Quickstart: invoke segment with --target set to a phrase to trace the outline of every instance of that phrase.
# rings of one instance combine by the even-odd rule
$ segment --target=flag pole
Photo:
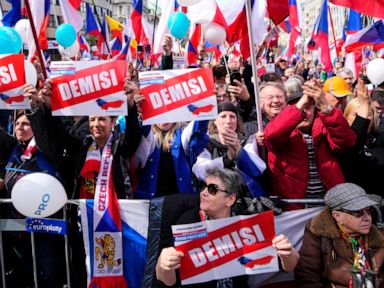
[[[103,37],[104,42],[106,45],[108,52],[109,55],[107,56],[111,55],[110,46],[109,48],[109,43],[107,43],[106,38],[106,36],[102,28],[103,28],[98,15],[96,7],[94,0],[92,0],[92,3],[94,8],[94,12],[100,28],[101,29],[101,33]]]
[[[158,0],[156,0],[155,6],[154,17],[153,33],[152,38],[152,46],[151,50],[153,53],[154,47],[154,42],[155,34],[156,24],[157,10],[158,4]],[[151,56],[150,63],[150,70],[152,70],[153,64],[153,60]]]
[[[336,41],[335,33],[334,28],[333,20],[331,10],[329,4],[328,5],[328,11],[331,24],[333,38],[336,54],[337,54],[336,57],[337,58],[339,57],[339,53]]]
[[[45,80],[48,78],[47,75],[45,64],[45,63],[43,60],[41,51],[34,23],[29,2],[29,0],[25,0],[25,5],[28,13],[30,25],[32,30],[33,37],[35,42],[36,48],[38,55],[44,79]]]
[[[259,93],[258,76],[257,69],[256,56],[254,47],[253,34],[252,28],[251,13],[251,5],[250,0],[246,0],[245,2],[246,6],[246,12],[247,20],[248,32],[250,47],[251,59],[252,71],[254,79],[254,89],[255,99],[256,109],[257,115],[258,129],[259,132],[263,132],[263,127],[262,114],[260,105],[259,100]]]

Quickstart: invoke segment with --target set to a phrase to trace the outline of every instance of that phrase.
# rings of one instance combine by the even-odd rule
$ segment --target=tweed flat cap
[[[373,205],[377,205],[378,203],[370,199],[366,193],[364,189],[357,185],[352,183],[343,183],[335,186],[329,190],[326,194],[324,199],[327,206],[332,210],[338,210],[342,209],[350,211],[357,211]]]

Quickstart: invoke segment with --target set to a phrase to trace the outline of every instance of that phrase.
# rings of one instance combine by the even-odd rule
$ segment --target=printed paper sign
[[[123,87],[126,70],[126,61],[118,60],[112,61],[66,61],[52,62],[51,66],[52,76],[51,74],[53,94],[52,95],[52,115],[57,116],[82,116],[97,115],[102,116],[123,115],[127,115],[127,102]]]
[[[278,271],[278,259],[276,250],[272,246],[272,240],[275,236],[274,221],[273,211],[269,211],[261,214],[246,216],[238,216],[215,220],[210,220],[192,224],[172,226],[175,246],[177,250],[183,252],[184,256],[181,261],[180,274],[182,285],[207,282],[208,281],[232,277],[247,274],[257,274]]]
[[[151,71],[139,73],[139,77],[141,92],[145,99],[142,104],[142,117],[144,125],[185,121],[215,119],[217,115],[217,101],[214,92],[214,86],[213,77],[211,69],[201,68],[196,69],[169,70],[159,71]]]
[[[266,72],[267,73],[274,73],[275,71],[275,64],[271,63],[267,63],[269,64],[265,64]]]
[[[8,55],[0,55],[0,110],[9,110],[26,109],[30,109],[29,100],[23,96],[23,91],[22,87],[25,83],[24,58],[24,54],[10,54]]]

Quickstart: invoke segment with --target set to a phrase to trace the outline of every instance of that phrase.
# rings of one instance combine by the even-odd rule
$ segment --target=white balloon
[[[78,41],[76,41],[69,47],[65,48],[59,45],[59,51],[61,55],[68,58],[72,58],[76,56],[80,49],[80,45]]]
[[[370,80],[372,84],[377,85],[378,85],[384,82],[384,59],[380,58],[376,58],[369,62],[366,69],[368,79]]]
[[[27,217],[40,218],[48,217],[61,209],[67,203],[67,196],[64,188],[60,182],[54,177],[45,173],[36,172],[27,175],[18,180],[14,186],[11,193],[12,204],[18,212]]]
[[[177,1],[179,5],[184,7],[189,6],[191,6],[196,4],[202,1],[200,0],[177,0]]]
[[[36,86],[38,78],[36,69],[32,63],[26,60],[24,60],[25,77],[26,83],[27,84],[31,84],[34,86]]]
[[[21,37],[22,41],[23,44],[27,43],[28,35],[28,30],[30,26],[29,20],[27,19],[22,19],[18,21],[15,26],[15,30],[18,32]]]
[[[205,40],[210,43],[214,45],[219,45],[225,42],[226,38],[226,31],[224,27],[216,23],[212,22],[204,24],[203,25],[203,35]]]

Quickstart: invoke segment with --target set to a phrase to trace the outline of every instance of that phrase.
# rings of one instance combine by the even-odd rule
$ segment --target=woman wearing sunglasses
[[[221,219],[233,216],[232,208],[236,201],[238,196],[238,191],[242,190],[242,179],[237,173],[227,169],[214,169],[207,171],[205,181],[202,183],[200,195],[200,206],[186,212],[179,218],[177,224],[183,224],[194,223],[206,220]],[[181,259],[184,255],[173,247],[163,248],[158,259],[156,267],[156,277],[167,286],[172,286],[176,284],[180,287],[179,277],[177,277],[177,270],[180,266]],[[276,249],[280,260],[281,268],[285,271],[292,271],[297,263],[299,256],[286,236],[280,235],[272,240],[273,245]],[[207,283],[199,284],[198,287],[202,287],[202,285],[206,288],[211,287],[247,287],[248,276],[244,275],[235,277],[211,281]]]
[[[372,223],[371,206],[379,204],[369,198],[362,188],[352,183],[342,183],[329,190],[325,197],[326,209],[308,223],[305,230],[303,244],[300,251],[300,261],[295,270],[297,287],[351,287],[355,288],[364,287],[384,287],[383,276],[381,270],[384,260],[384,236]]]

